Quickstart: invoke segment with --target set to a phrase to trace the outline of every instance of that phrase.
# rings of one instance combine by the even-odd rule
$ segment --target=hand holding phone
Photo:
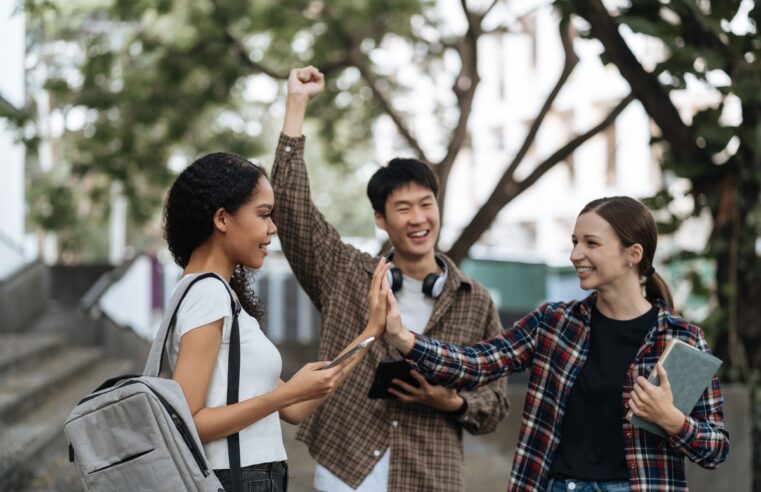
[[[375,336],[370,336],[355,346],[350,350],[336,358],[327,365],[321,369],[328,369],[332,368],[336,366],[345,360],[353,356],[361,351],[365,349],[375,340]]]

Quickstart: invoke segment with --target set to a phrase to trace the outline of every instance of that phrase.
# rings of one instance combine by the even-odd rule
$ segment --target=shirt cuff
[[[412,332],[414,339],[414,343],[410,351],[406,353],[402,353],[402,356],[409,361],[415,363],[415,365],[422,360],[425,354],[426,348],[427,337],[414,332]]]
[[[276,150],[276,155],[291,155],[298,151],[303,151],[306,137],[303,135],[299,137],[291,137],[281,133],[280,134]]]
[[[698,429],[697,424],[694,419],[687,415],[681,429],[675,434],[669,437],[669,440],[672,446],[677,447],[688,447],[697,436]]]
[[[469,396],[462,393],[457,394],[463,399],[463,403],[460,408],[454,411],[449,412],[449,414],[457,418],[459,422],[467,423],[471,421],[468,415],[468,411],[471,407],[471,406],[468,400]]]

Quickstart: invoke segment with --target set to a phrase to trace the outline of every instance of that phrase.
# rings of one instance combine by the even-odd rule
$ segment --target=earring
[[[633,267],[633,263],[629,262],[626,264],[627,268],[631,269]]]

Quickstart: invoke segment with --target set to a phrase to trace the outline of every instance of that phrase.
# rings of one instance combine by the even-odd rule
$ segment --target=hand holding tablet
[[[419,387],[420,383],[411,375],[412,367],[405,361],[401,359],[399,360],[389,360],[380,362],[376,370],[373,382],[368,394],[368,398],[373,399],[381,398],[390,399],[397,398],[388,391],[391,386],[394,379],[398,379],[407,383],[415,387]]]

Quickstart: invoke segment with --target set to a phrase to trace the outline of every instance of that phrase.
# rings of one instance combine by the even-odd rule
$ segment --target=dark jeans
[[[241,468],[242,476],[242,492],[287,492],[288,478],[288,467],[286,461],[257,464]],[[230,470],[213,470],[223,486],[226,492],[233,492]]]
[[[631,492],[631,487],[629,481],[583,481],[572,479],[560,480],[562,479],[551,479],[546,490],[549,492]]]

